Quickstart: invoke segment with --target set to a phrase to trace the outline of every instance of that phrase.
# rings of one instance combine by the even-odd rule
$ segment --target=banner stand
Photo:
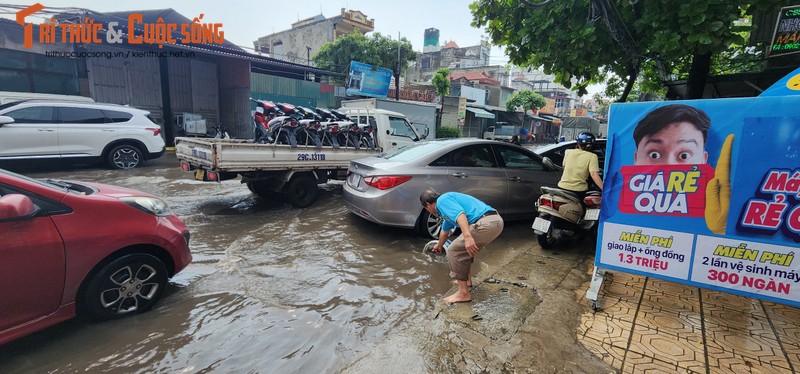
[[[595,265],[594,268],[591,282],[585,296],[589,301],[589,305],[592,310],[596,312],[599,308],[598,303],[598,296],[605,276],[608,271],[604,268]]]

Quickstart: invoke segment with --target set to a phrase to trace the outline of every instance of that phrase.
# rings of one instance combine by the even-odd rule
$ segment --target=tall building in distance
[[[447,41],[443,46],[439,44],[440,40],[440,31],[435,28],[429,28],[424,31],[424,39],[423,52],[418,55],[417,68],[412,80],[424,82],[429,81],[439,68],[447,68],[452,70],[484,67],[489,65],[491,49],[491,44],[486,40],[481,40],[479,44],[467,47],[461,47],[453,40]]]
[[[293,23],[291,29],[261,37],[254,41],[254,47],[257,52],[275,58],[299,64],[310,64],[311,57],[325,44],[333,41],[342,36],[350,34],[357,29],[363,34],[374,31],[374,19],[367,17],[362,11],[341,9],[340,14],[334,17],[326,18],[321,14],[301,20]]]
[[[436,52],[441,51],[441,46],[439,46],[439,39],[440,33],[438,29],[434,28],[427,28],[424,33],[424,38],[423,53]]]

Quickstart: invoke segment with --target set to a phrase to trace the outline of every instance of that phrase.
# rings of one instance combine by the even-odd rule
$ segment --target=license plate
[[[201,181],[203,181],[205,176],[205,171],[202,169],[197,169],[195,172],[195,179]]]
[[[351,174],[347,179],[348,185],[349,185],[354,188],[357,188],[360,182],[361,178],[362,177],[358,174]]]
[[[545,233],[549,231],[549,228],[551,224],[551,221],[538,217],[534,220],[532,227],[532,229]]]
[[[586,214],[585,212],[584,220],[591,221],[589,220],[594,221],[598,220],[600,211],[600,209],[587,209]]]

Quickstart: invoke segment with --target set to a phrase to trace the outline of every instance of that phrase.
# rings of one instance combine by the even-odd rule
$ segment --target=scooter
[[[254,143],[270,143],[269,135],[270,131],[269,122],[276,117],[283,114],[274,102],[266,100],[257,100],[250,97],[250,101],[255,103],[257,107],[253,117],[254,131]]]
[[[597,191],[588,191],[582,203],[574,193],[562,189],[549,187],[541,187],[542,194],[536,202],[536,207],[539,215],[534,221],[532,227],[537,236],[538,243],[544,249],[551,249],[555,247],[556,243],[564,239],[584,235],[590,235],[596,242],[599,215],[601,203],[601,193]]]

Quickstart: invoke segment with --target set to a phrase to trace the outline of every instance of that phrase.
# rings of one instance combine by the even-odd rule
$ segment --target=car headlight
[[[168,205],[163,200],[151,197],[122,197],[120,200],[133,207],[142,211],[159,217],[164,216],[173,215]]]

